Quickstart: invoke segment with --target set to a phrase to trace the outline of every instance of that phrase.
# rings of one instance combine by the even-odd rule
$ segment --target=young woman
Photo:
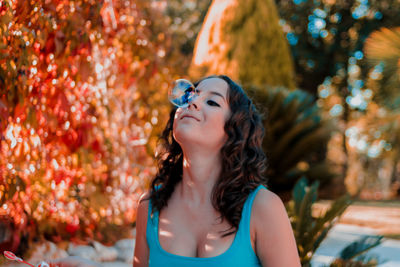
[[[134,261],[134,267],[151,266],[239,266],[298,267],[300,263],[295,241],[285,208],[279,197],[264,187],[262,175],[265,169],[265,156],[261,148],[264,131],[260,116],[251,101],[240,87],[228,77],[223,75],[206,77],[194,85],[200,94],[187,108],[179,108],[172,110],[169,120],[161,138],[164,150],[158,155],[159,171],[152,182],[150,191],[141,197],[137,218],[137,231]]]

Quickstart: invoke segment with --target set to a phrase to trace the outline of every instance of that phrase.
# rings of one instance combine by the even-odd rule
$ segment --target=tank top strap
[[[240,230],[240,235],[245,238],[245,239],[250,240],[250,223],[252,208],[253,203],[256,196],[259,190],[262,188],[266,189],[265,185],[260,185],[252,191],[249,195],[244,204],[242,211],[242,216],[239,225],[238,233]]]

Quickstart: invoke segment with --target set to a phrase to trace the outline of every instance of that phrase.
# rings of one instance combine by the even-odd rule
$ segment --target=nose
[[[192,103],[189,103],[188,108],[189,109],[192,107],[194,107],[197,111],[198,107],[194,102],[190,102]]]
[[[193,108],[197,110],[200,108],[200,101],[201,103],[200,97],[198,94],[195,98],[194,96],[194,100],[193,98],[192,101],[189,103],[188,108],[189,109]]]

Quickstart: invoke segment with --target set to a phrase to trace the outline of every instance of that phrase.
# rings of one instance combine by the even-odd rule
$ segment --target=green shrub
[[[336,175],[330,171],[329,165],[325,160],[326,146],[334,129],[332,121],[322,117],[322,112],[315,102],[312,95],[304,91],[298,89],[292,91],[282,87],[278,88],[261,88],[252,86],[245,89],[252,98],[259,109],[265,116],[264,120],[265,136],[263,143],[263,148],[267,156],[268,166],[267,175],[269,188],[281,196],[286,194],[287,199],[296,182],[300,177],[305,176],[312,181],[319,180],[323,186],[328,183]]]

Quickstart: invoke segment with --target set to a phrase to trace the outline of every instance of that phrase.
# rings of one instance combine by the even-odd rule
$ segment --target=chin
[[[190,134],[191,133],[184,133],[180,131],[175,133],[174,134],[173,136],[177,143],[178,142],[182,147],[182,144],[187,144],[193,142],[194,142],[194,140]]]
[[[173,130],[173,137],[179,144],[187,142],[191,140],[192,131],[188,130],[190,129],[185,129],[179,128]]]

